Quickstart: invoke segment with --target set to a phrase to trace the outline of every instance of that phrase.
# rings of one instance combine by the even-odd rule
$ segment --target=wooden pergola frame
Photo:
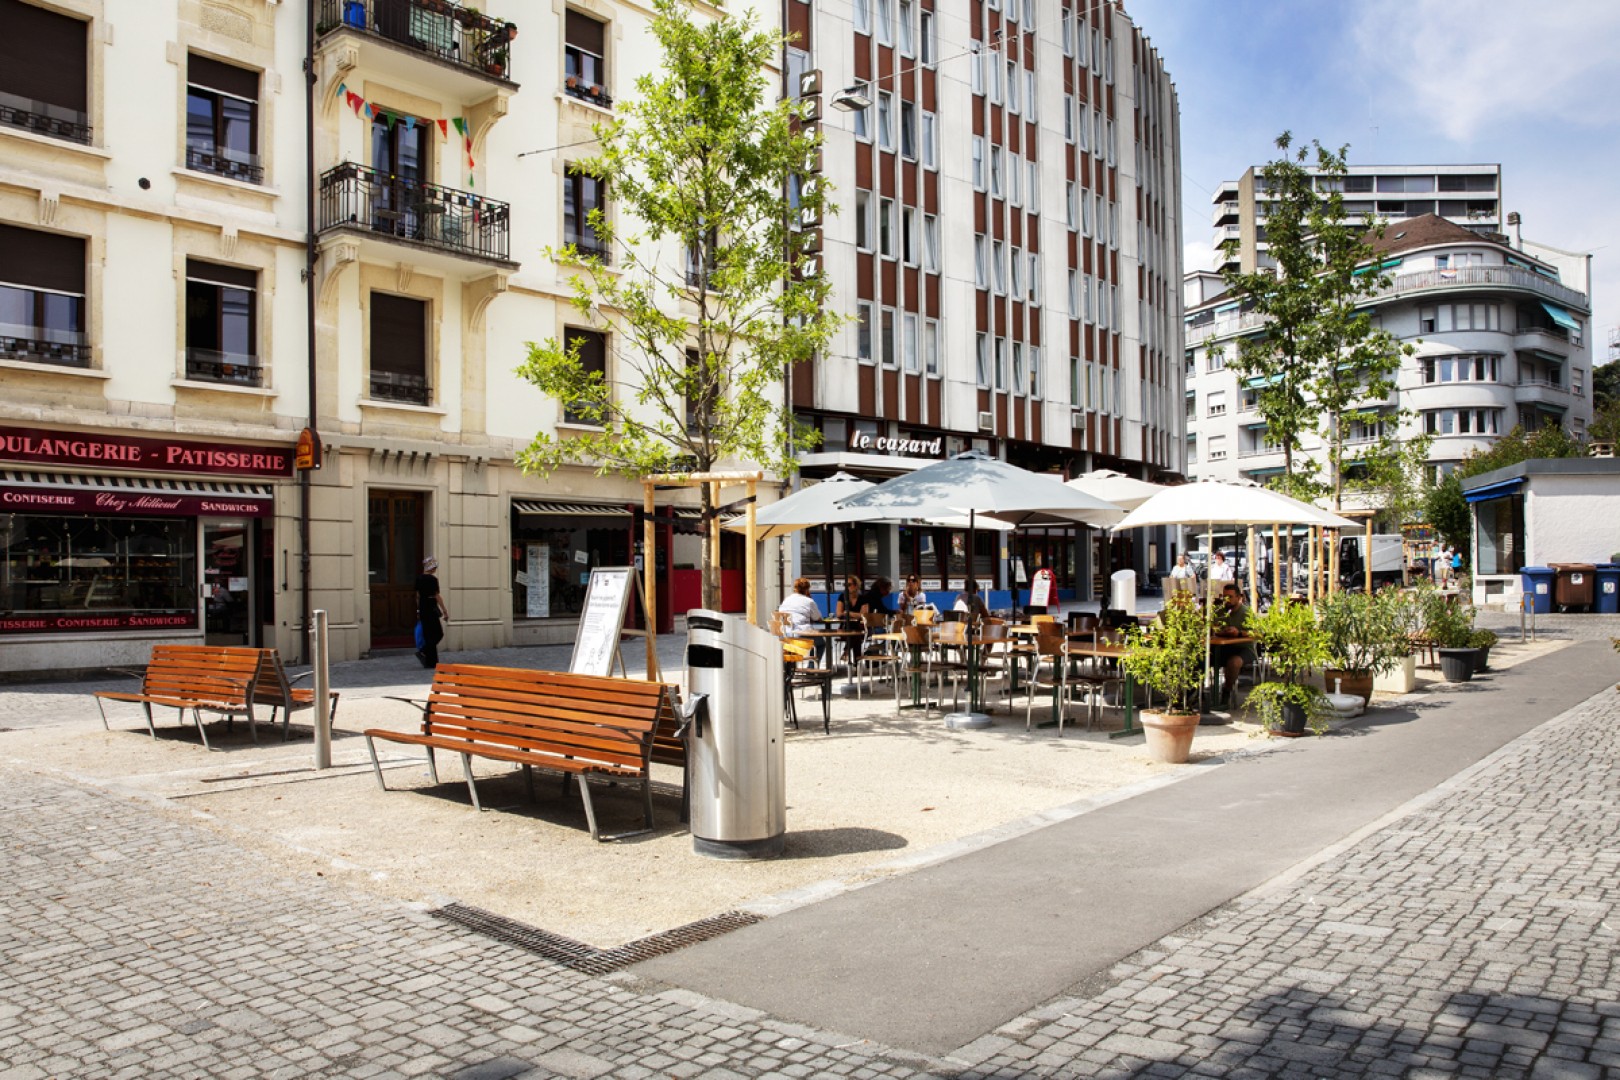
[[[746,544],[745,569],[746,617],[751,624],[756,622],[757,546],[755,497],[758,484],[764,479],[764,473],[756,470],[671,474],[659,474],[643,478],[644,511],[643,594],[647,609],[647,675],[653,679],[658,671],[656,656],[656,618],[655,565],[656,528],[654,520],[655,491],[660,487],[696,487],[708,485],[711,493],[710,502],[716,513],[705,525],[709,529],[711,568],[718,571],[720,563],[720,542],[721,526],[718,512],[721,486],[743,484],[746,488]]]

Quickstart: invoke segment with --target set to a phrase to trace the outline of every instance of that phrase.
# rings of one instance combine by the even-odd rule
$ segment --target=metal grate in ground
[[[432,916],[544,957],[586,974],[605,975],[645,960],[670,953],[761,921],[764,916],[736,911],[727,912],[607,949],[599,949],[469,905],[451,904],[429,912]]]

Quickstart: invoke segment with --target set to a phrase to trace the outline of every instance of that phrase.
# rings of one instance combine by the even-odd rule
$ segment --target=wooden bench
[[[110,700],[143,704],[149,733],[156,738],[152,706],[175,708],[181,719],[190,710],[205,748],[211,749],[200,714],[204,710],[225,715],[228,719],[239,714],[247,716],[251,733],[256,743],[253,713],[253,690],[261,660],[259,649],[179,644],[154,646],[145,671],[120,671],[141,679],[140,691],[99,691],[94,694],[106,729],[110,730],[104,704]]]
[[[663,740],[656,737],[676,688],[656,682],[478,665],[439,664],[426,701],[398,698],[422,709],[423,721],[418,734],[372,728],[364,732],[379,785],[387,791],[373,739],[425,746],[432,782],[439,783],[434,753],[440,749],[459,754],[475,811],[482,809],[470,764],[473,756],[522,765],[533,798],[533,768],[562,773],[564,795],[570,777],[577,779],[592,839],[600,840],[588,779],[640,781],[647,832],[653,827],[650,779],[655,743],[664,744],[658,756],[669,761],[672,730]]]
[[[271,648],[259,649],[260,658],[252,688],[252,696],[255,706],[269,705],[271,709],[269,723],[274,726],[278,710],[282,713],[283,741],[289,738],[291,715],[296,711],[313,708],[315,703],[315,690],[306,688],[295,688],[291,683],[313,675],[313,670],[289,679],[278,650]],[[329,718],[334,720],[340,693],[331,689]]]

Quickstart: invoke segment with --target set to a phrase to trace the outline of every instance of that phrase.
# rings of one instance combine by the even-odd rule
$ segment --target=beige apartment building
[[[486,13],[441,0],[314,0],[313,162],[306,152],[306,4],[273,0],[0,0],[0,646],[0,674],[140,662],[156,640],[266,645],[304,656],[303,485],[293,461],[300,432],[312,426],[324,443],[309,483],[309,600],[329,612],[334,659],[409,645],[414,624],[413,584],[423,554],[436,554],[450,612],[447,650],[574,639],[584,581],[593,566],[629,565],[639,559],[641,485],[578,468],[527,477],[512,462],[538,429],[565,435],[572,425],[553,402],[514,375],[530,340],[579,335],[586,356],[617,378],[611,342],[567,304],[566,274],[543,253],[568,241],[591,247],[587,211],[603,201],[601,186],[567,168],[591,152],[592,124],[612,118],[613,103],[655,59],[643,6],[586,0],[544,5],[488,0]],[[690,584],[698,521],[674,491],[659,495],[660,610],[669,612]],[[310,220],[315,238],[313,361],[305,274]]]

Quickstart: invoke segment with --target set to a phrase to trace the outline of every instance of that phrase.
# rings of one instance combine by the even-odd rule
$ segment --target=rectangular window
[[[857,249],[861,251],[871,251],[873,246],[873,196],[871,192],[859,189],[856,193],[855,214],[856,242]]]
[[[895,148],[894,133],[894,95],[890,92],[880,90],[877,100],[878,113],[877,117],[878,141],[881,149],[891,151]]]
[[[992,268],[995,294],[1005,294],[1007,288],[1005,246],[1002,241],[992,241]]]
[[[262,183],[263,174],[258,155],[257,117],[259,89],[259,73],[191,54],[187,67],[186,168],[215,174],[249,183]]]
[[[373,291],[369,296],[369,329],[370,397],[377,400],[395,401],[425,406],[431,403],[431,392],[428,380],[428,305],[426,301]]]
[[[1024,0],[1024,22],[1027,30],[1034,30],[1036,27],[1036,0]]]
[[[1065,7],[1062,11],[1061,18],[1061,34],[1063,55],[1071,58],[1074,54],[1074,12],[1069,8]]]
[[[920,13],[919,25],[920,49],[920,60],[926,66],[932,66],[937,62],[938,56],[935,28],[934,12],[925,10]]]
[[[998,50],[991,50],[986,57],[990,85],[989,90],[992,103],[1001,104],[1004,100],[1005,76],[1005,69]]]
[[[1228,453],[1227,448],[1227,435],[1214,435],[1209,438],[1207,443],[1208,453],[1208,460],[1213,461],[1226,459]]]
[[[1226,411],[1225,390],[1210,391],[1206,398],[1206,415],[1212,417],[1224,415]]]
[[[1090,62],[1091,40],[1091,33],[1086,19],[1082,18],[1077,22],[1076,33],[1076,46],[1078,63],[1083,67],[1088,66]]]
[[[1037,305],[1041,304],[1041,285],[1040,262],[1038,254],[1034,253],[1025,253],[1028,262],[1027,277],[1028,291],[1027,298],[1029,303]]]
[[[871,0],[853,0],[852,24],[855,32],[868,35],[871,31],[871,13],[870,8]]]
[[[864,300],[857,303],[857,359],[863,363],[871,363],[873,359],[873,303]]]
[[[1035,123],[1038,119],[1038,111],[1037,104],[1038,98],[1036,76],[1034,69],[1024,69],[1025,83],[1024,114],[1028,121]]]
[[[924,215],[923,220],[924,250],[924,266],[927,271],[937,273],[940,269],[940,243],[938,218],[933,215]]]
[[[885,367],[894,367],[897,362],[895,336],[895,309],[888,307],[881,308],[879,342],[881,363]]]
[[[940,344],[940,323],[936,320],[927,320],[924,325],[924,335],[923,344],[925,373],[930,376],[938,376],[940,372],[939,362]]]
[[[10,615],[36,617],[66,623],[91,617],[124,627],[148,625],[161,615],[169,626],[197,627],[198,606],[197,523],[194,518],[7,513],[5,530],[0,531],[0,557],[6,572],[0,575],[0,609]],[[252,554],[233,549],[234,555]]]
[[[89,145],[91,139],[88,112],[88,25],[85,21],[16,0],[0,0],[0,123],[45,135]]]
[[[1003,149],[998,146],[992,146],[990,150],[990,193],[996,197],[1002,197],[1004,190],[1004,165],[1005,157]]]
[[[1068,286],[1068,308],[1070,315],[1077,318],[1081,317],[1080,284],[1080,275],[1078,271],[1070,269],[1067,276]]]
[[[1437,333],[1437,313],[1435,307],[1424,307],[1420,306],[1418,311],[1419,333]]]
[[[892,46],[895,41],[895,33],[893,8],[894,0],[877,0],[876,8],[877,14],[877,37],[879,44]]]
[[[1025,353],[1023,344],[1019,342],[1013,342],[1011,348],[1012,356],[1013,391],[1021,395],[1027,391],[1027,372],[1025,364]]]
[[[923,166],[931,170],[938,168],[937,133],[937,115],[929,110],[921,113],[922,159]]]
[[[599,237],[591,216],[593,210],[603,216],[607,212],[606,183],[598,178],[575,170],[571,167],[563,179],[563,193],[564,243],[574,245],[581,256],[610,262],[609,250]]]
[[[1026,161],[1026,206],[1030,213],[1038,215],[1041,211],[1040,205],[1039,182],[1039,171],[1038,164],[1033,161]]]
[[[984,333],[978,333],[975,337],[976,379],[977,385],[982,388],[988,388],[990,384],[990,361],[989,352],[990,348],[988,336]]]
[[[1084,396],[1081,381],[1082,376],[1081,363],[1079,357],[1071,356],[1069,363],[1070,387],[1071,387],[1070,404],[1075,407],[1082,407],[1084,403]]]
[[[0,358],[87,368],[92,355],[86,334],[86,247],[84,239],[0,224]]]
[[[856,139],[868,143],[872,138],[869,114],[873,111],[869,108],[863,108],[853,111],[853,131]],[[869,82],[856,83],[859,93],[868,100],[872,100],[872,88]]]
[[[899,25],[900,47],[902,55],[909,57],[916,55],[914,22],[915,14],[915,5],[912,0],[900,0],[899,7]]]
[[[922,254],[922,240],[920,218],[920,209],[913,207],[905,207],[902,211],[902,256],[905,263],[912,266],[920,265]]]
[[[970,68],[971,90],[974,95],[983,95],[985,90],[984,83],[984,67],[985,59],[980,41],[971,41],[969,45],[971,60]]]
[[[1013,295],[1019,299],[1023,299],[1024,289],[1024,255],[1020,247],[1014,246],[1010,249],[1011,286]]]
[[[1038,399],[1042,394],[1043,377],[1042,366],[1042,351],[1039,347],[1031,346],[1028,351],[1029,374],[1028,395]]]
[[[1064,98],[1064,136],[1066,141],[1072,144],[1075,140],[1076,134],[1075,112],[1076,108],[1074,96],[1066,94]]]
[[[1022,205],[1022,178],[1023,172],[1021,160],[1017,154],[1009,155],[1007,178],[1008,200],[1011,206],[1017,207]]]
[[[916,159],[918,152],[918,111],[914,102],[902,101],[900,105],[900,120],[901,152],[903,157],[909,160]]]
[[[905,371],[914,373],[920,370],[919,316],[912,313],[905,313],[902,320],[903,342],[903,362]]]
[[[1005,72],[1007,107],[1010,112],[1016,115],[1020,110],[1021,82],[1018,62],[1009,58],[1005,63]]]
[[[605,43],[607,39],[606,24],[570,8],[565,15],[564,67],[565,91],[569,96],[598,105],[609,106],[612,101],[606,85]]]
[[[1570,389],[1574,396],[1580,397],[1584,396],[1584,373],[1582,369],[1574,368],[1570,368]]]
[[[1066,216],[1066,224],[1071,230],[1079,227],[1079,217],[1077,187],[1073,181],[1066,181],[1065,188]]]
[[[994,388],[998,391],[1004,391],[1006,387],[1007,363],[1007,348],[1008,342],[1003,338],[998,337],[995,342],[995,355]]]
[[[985,141],[983,137],[975,135],[972,139],[971,145],[972,163],[972,181],[975,191],[984,191],[986,187],[985,164]]]
[[[894,201],[889,199],[879,199],[878,210],[879,252],[883,257],[891,258],[895,255],[894,230]]]
[[[186,379],[254,386],[262,385],[256,334],[258,275],[256,271],[186,259]]]
[[[976,287],[982,289],[987,288],[989,284],[989,257],[988,238],[981,233],[975,236],[975,279]]]

